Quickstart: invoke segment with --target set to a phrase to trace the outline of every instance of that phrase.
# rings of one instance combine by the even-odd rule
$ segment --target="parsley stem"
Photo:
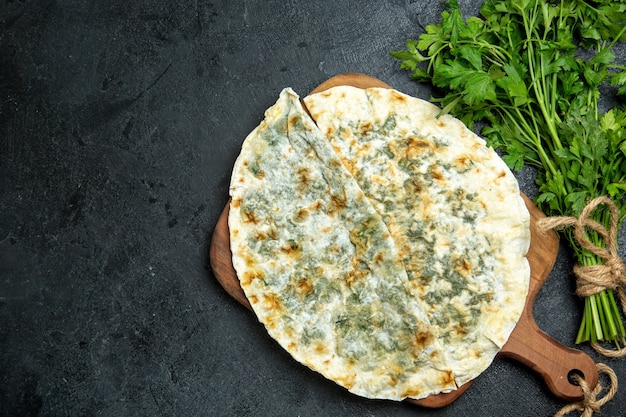
[[[601,331],[602,327],[598,310],[597,302],[596,298],[592,296],[593,297],[587,297],[590,303],[591,307],[592,322],[593,324],[592,329],[592,336],[591,340],[594,342],[604,339]]]
[[[588,341],[588,335],[586,323],[586,321],[584,318],[581,321],[577,335],[575,343],[578,344],[585,342],[583,341]]]
[[[607,292],[607,290],[603,290],[599,295],[604,313],[606,324],[603,328],[609,332],[608,337],[605,337],[609,340],[614,340],[617,335],[617,328],[613,319],[613,313]]]
[[[619,318],[620,314],[614,295],[613,290],[607,292],[612,310],[612,315]],[[621,340],[622,344],[626,344],[626,330],[622,321],[618,319],[616,321],[618,329],[617,330],[617,337]]]
[[[536,101],[544,120],[552,142],[548,142],[548,146],[553,143],[556,150],[563,149],[555,124],[555,119],[558,119],[554,112],[550,112],[546,107],[545,84],[545,79],[543,75],[546,71],[543,54],[536,54],[534,46],[534,39],[536,38],[532,32],[536,25],[538,2],[535,2],[535,8],[527,15],[521,5],[516,4],[522,17],[525,32],[527,40],[526,45],[528,65],[531,80],[530,82],[536,97]],[[540,134],[537,133],[535,143],[540,157],[547,169],[553,177],[558,175],[557,171],[552,162],[553,158],[551,158],[546,154]],[[566,194],[568,190],[565,185],[562,191]],[[539,62],[534,61],[536,56],[539,56]],[[540,78],[537,74],[537,71],[542,75]],[[541,88],[543,82],[545,88]],[[537,121],[533,119],[534,124]]]
[[[626,25],[623,25],[623,26],[617,35],[615,36],[610,44],[607,49],[612,49],[618,41],[619,41],[626,31]]]

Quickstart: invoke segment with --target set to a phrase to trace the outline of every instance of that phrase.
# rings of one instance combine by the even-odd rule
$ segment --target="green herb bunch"
[[[442,96],[431,99],[440,104],[443,113],[451,113],[473,129],[477,123],[484,126],[480,132],[490,145],[502,151],[504,160],[515,171],[527,164],[536,167],[539,190],[535,203],[549,216],[578,216],[591,199],[607,195],[618,207],[620,225],[626,215],[626,110],[618,104],[604,112],[599,108],[601,92],[614,93],[614,103],[626,92],[626,67],[617,64],[613,50],[617,42],[626,39],[626,4],[613,0],[488,0],[483,3],[479,16],[464,18],[456,0],[451,0],[442,14],[442,23],[428,25],[417,40],[407,40],[407,50],[391,52],[393,56],[401,60],[401,67],[410,71],[414,80],[433,84]],[[609,289],[585,298],[585,306],[577,342],[602,340],[615,342],[618,346],[626,344],[626,334],[613,291]],[[572,247],[578,264],[586,266],[600,264],[604,261],[580,245],[570,228],[561,232]],[[592,212],[592,218],[609,228],[610,221],[608,208],[601,206]],[[589,239],[601,248],[606,244],[604,238],[594,230],[586,230]]]

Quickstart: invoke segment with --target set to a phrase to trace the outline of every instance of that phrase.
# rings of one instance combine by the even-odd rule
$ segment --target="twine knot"
[[[615,257],[607,261],[607,264],[610,268],[611,272],[613,276],[620,276],[622,277],[621,282],[626,282],[626,267],[623,262],[619,257]]]
[[[607,197],[602,196],[594,199],[583,209],[579,217],[551,217],[542,219],[537,222],[538,229],[543,232],[553,229],[559,229],[573,226],[575,238],[582,247],[603,260],[602,264],[589,266],[575,265],[573,271],[576,278],[576,293],[582,297],[587,297],[608,289],[616,291],[623,310],[626,314],[626,294],[624,288],[626,284],[626,267],[618,254],[617,241],[619,210],[612,200]],[[591,214],[600,205],[607,206],[610,216],[608,229],[602,224],[590,218]],[[615,351],[603,348],[597,343],[591,345],[600,353],[612,357],[626,356],[626,348]],[[586,229],[590,229],[596,232],[604,241],[604,246],[598,246],[589,240]]]
[[[603,392],[604,388],[600,382],[592,389],[586,381],[581,376],[575,375],[573,377],[583,391],[583,399],[579,402],[568,404],[556,413],[554,417],[562,417],[573,411],[577,411],[581,412],[581,417],[591,417],[594,412],[599,412],[601,408],[614,397],[617,392],[618,386],[617,376],[613,370],[608,366],[601,363],[596,364],[599,374],[604,374],[608,376],[610,384],[602,397],[597,397]]]
[[[595,265],[587,266],[575,265],[573,271],[577,279],[576,283],[577,285],[576,294],[582,297],[587,297],[603,291],[604,289],[616,290],[620,293],[626,278],[626,268],[620,257],[614,257],[604,261],[602,265]]]
[[[574,272],[577,277],[577,293],[584,297],[598,293],[606,289],[619,290],[623,293],[623,286],[626,282],[626,267],[618,254],[617,243],[618,224],[619,212],[617,206],[607,197],[602,196],[594,199],[583,209],[579,217],[550,217],[539,220],[537,225],[541,231],[570,227],[574,227],[574,235],[580,246],[603,260],[603,264],[590,266],[575,265]],[[610,219],[609,230],[603,224],[591,219],[591,215],[596,208],[604,203],[609,209]],[[605,246],[599,246],[590,241],[586,233],[586,228],[594,231],[603,239]]]

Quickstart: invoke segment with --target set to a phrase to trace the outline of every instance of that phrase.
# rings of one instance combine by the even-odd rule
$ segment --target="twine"
[[[615,291],[617,294],[624,312],[626,315],[626,294],[624,290],[626,283],[626,267],[618,254],[617,243],[618,224],[619,212],[617,206],[607,197],[596,197],[582,211],[579,217],[551,217],[542,219],[537,222],[538,229],[543,232],[553,229],[560,229],[568,227],[574,227],[574,235],[580,246],[603,260],[603,264],[588,266],[575,265],[573,271],[576,277],[576,293],[582,297],[587,297],[608,289]],[[593,211],[602,203],[608,207],[610,215],[609,231],[600,223],[590,218]],[[592,343],[592,347],[601,354],[614,358],[626,356],[626,347],[614,350],[607,349],[596,343]],[[605,247],[597,246],[589,240],[585,232],[587,228],[594,230],[605,241]]]
[[[568,404],[556,413],[554,417],[562,417],[574,411],[581,411],[581,417],[591,417],[594,412],[599,412],[602,407],[614,397],[617,392],[618,386],[617,376],[613,370],[608,366],[601,363],[596,364],[599,374],[603,373],[608,376],[610,383],[608,389],[599,399],[598,396],[604,389],[599,380],[593,391],[588,384],[580,375],[574,375],[573,377],[583,391],[583,399],[579,402]]]

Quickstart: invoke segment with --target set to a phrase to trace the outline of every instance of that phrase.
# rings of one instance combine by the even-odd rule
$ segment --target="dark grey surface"
[[[388,51],[403,48],[406,37],[416,37],[422,25],[438,20],[441,7],[437,1],[163,1],[4,1],[0,5],[0,416],[161,416],[417,416],[547,416],[563,406],[530,370],[510,360],[498,359],[453,406],[431,411],[410,404],[360,399],[298,364],[273,342],[253,316],[229,297],[216,282],[208,265],[207,249],[216,220],[226,202],[230,171],[242,142],[283,87],[290,86],[302,95],[338,72],[360,72],[375,76],[404,92],[427,99],[431,91],[412,82]],[[571,347],[580,315],[580,302],[573,294],[569,252],[562,247],[556,267],[537,299],[535,312],[539,325],[557,340]],[[602,416],[625,416],[624,390],[603,409]],[[613,362],[583,348],[595,359],[612,365],[621,381],[626,381],[626,359]],[[535,194],[532,171],[517,174],[524,192]],[[476,11],[479,2],[463,3],[468,14]]]

